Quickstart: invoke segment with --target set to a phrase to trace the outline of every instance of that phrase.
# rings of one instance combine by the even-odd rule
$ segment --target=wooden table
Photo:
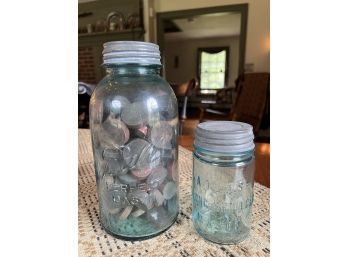
[[[255,143],[255,181],[269,188],[270,186],[270,144],[266,143]],[[193,145],[194,137],[190,135],[183,135],[179,136],[179,145],[191,151],[193,151]]]

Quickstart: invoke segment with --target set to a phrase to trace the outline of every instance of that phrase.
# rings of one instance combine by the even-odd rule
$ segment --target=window
[[[198,49],[198,75],[200,79],[200,87],[203,91],[210,92],[214,92],[218,89],[220,89],[224,87],[226,83],[228,76],[228,65],[229,47],[220,47],[218,48],[202,48]]]

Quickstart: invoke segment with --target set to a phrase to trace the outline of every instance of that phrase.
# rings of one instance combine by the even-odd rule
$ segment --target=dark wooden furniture
[[[236,81],[236,97],[235,101],[231,106],[230,111],[226,113],[210,108],[201,108],[200,122],[208,120],[231,120],[245,122],[251,124],[253,127],[255,136],[258,133],[264,113],[269,93],[270,79],[270,74],[265,72],[249,73],[241,74]]]

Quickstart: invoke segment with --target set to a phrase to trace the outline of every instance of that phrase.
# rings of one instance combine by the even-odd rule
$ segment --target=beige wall
[[[154,6],[155,12],[164,12],[199,8],[228,5],[247,3],[249,4],[248,13],[247,35],[246,50],[246,57],[245,62],[254,64],[254,71],[264,71],[269,72],[270,68],[270,63],[269,59],[270,55],[269,47],[270,29],[270,4],[269,0],[199,0],[178,0],[174,1],[164,0],[154,0]]]
[[[166,48],[165,55],[165,61],[166,65],[165,69],[166,73],[166,80],[170,82],[183,83],[197,76],[197,49],[201,47],[229,46],[229,77],[228,86],[234,86],[234,81],[238,75],[239,45],[239,37],[237,36],[235,37],[212,38],[202,39],[185,39],[184,43],[181,41],[165,41]],[[179,59],[179,64],[177,68],[174,67],[174,61],[176,55]]]

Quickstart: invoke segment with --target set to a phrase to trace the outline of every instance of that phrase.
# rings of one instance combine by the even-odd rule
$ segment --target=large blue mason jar
[[[192,199],[193,207],[192,214],[192,218],[195,229],[201,236],[210,241],[222,244],[235,244],[240,242],[246,238],[249,234],[251,221],[251,211],[253,200],[254,168],[254,147],[252,126],[245,123],[230,121],[213,121],[201,123],[197,126],[194,145],[193,162]]]
[[[155,44],[143,42],[127,41],[116,41],[104,43],[103,58],[103,65],[106,69],[106,75],[99,83],[91,96],[90,105],[90,121],[99,205],[101,222],[106,231],[114,236],[132,240],[149,238],[162,232],[168,228],[174,223],[179,211],[178,168],[177,162],[178,158],[178,109],[176,97],[170,86],[160,75],[161,68],[159,47]]]

